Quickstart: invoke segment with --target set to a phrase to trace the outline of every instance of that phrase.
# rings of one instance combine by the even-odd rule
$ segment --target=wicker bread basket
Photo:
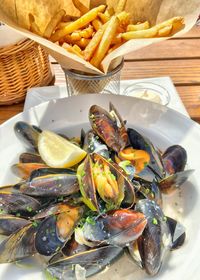
[[[20,102],[24,100],[27,90],[32,87],[39,86],[44,86],[50,84],[53,78],[49,61],[47,54],[42,47],[35,42],[31,40],[27,39],[27,40],[22,41],[15,45],[7,47],[0,48],[0,105],[7,105]]]

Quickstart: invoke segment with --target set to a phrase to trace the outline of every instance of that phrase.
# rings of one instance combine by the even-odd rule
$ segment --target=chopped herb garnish
[[[64,197],[62,196],[58,198],[58,202],[62,202],[64,199]]]
[[[16,217],[20,217],[21,215],[22,214],[18,213],[17,212]]]
[[[95,225],[95,221],[94,218],[88,216],[86,219],[86,222],[92,225]]]
[[[167,222],[165,221],[167,221],[167,217],[165,215],[163,218],[163,221]]]
[[[27,205],[26,209],[28,212],[32,212],[33,211],[32,207],[28,206]]]
[[[144,162],[144,166],[145,168],[148,164],[148,162]]]
[[[85,176],[85,172],[86,171],[82,170],[81,175],[81,177]]]
[[[32,226],[36,228],[37,227],[39,223],[37,221],[33,221],[32,224]]]
[[[155,218],[153,218],[152,222],[154,225],[158,225],[158,220]]]
[[[0,214],[5,214],[5,213],[4,209],[0,209]]]

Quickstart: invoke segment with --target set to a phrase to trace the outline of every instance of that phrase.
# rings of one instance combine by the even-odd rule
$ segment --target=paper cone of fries
[[[106,73],[116,65],[116,61],[120,61],[119,58],[130,52],[134,51],[149,45],[175,36],[179,36],[189,30],[195,23],[198,17],[200,9],[200,0],[194,0],[109,0],[105,1],[95,0],[39,0],[0,0],[0,20],[16,30],[25,36],[39,43],[60,63],[63,68],[82,71],[86,73],[102,74]]]

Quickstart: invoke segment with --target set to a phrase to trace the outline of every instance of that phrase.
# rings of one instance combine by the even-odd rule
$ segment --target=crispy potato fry
[[[57,26],[65,15],[66,14],[65,10],[61,9],[63,10],[58,11],[51,19],[46,28],[43,35],[46,38],[50,38],[52,34],[55,30]]]
[[[64,43],[62,46],[63,48],[72,53],[82,58],[83,58],[82,54],[73,47],[71,45]]]
[[[117,33],[122,33],[126,32],[126,31],[123,26],[119,25],[117,29]]]
[[[127,32],[132,31],[136,31],[148,29],[150,28],[149,22],[147,21],[145,21],[145,22],[137,24],[131,24],[127,26],[127,30],[126,30]]]
[[[72,33],[71,36],[72,41],[79,41],[81,38],[80,32],[78,31],[76,31]]]
[[[120,22],[120,25],[125,25],[125,26],[129,24],[130,22],[130,14],[124,11],[120,13],[117,15],[117,16]]]
[[[116,44],[111,48],[108,50],[108,54],[109,54],[115,50],[115,49],[119,48],[122,44],[123,43],[119,43],[117,44]]]
[[[91,39],[82,38],[78,41],[76,41],[76,43],[81,49],[85,49],[91,40]]]
[[[109,22],[110,17],[105,15],[104,13],[98,13],[98,17],[99,17],[103,24],[107,22],[108,20]]]
[[[86,38],[87,39],[92,37],[94,30],[92,26],[90,24],[88,27],[80,31],[80,34],[82,38]]]
[[[84,54],[84,59],[87,61],[89,61],[94,53],[100,42],[103,36],[103,34],[108,24],[109,23],[107,23],[102,26],[101,27],[95,34],[88,45],[87,46],[83,52]]]
[[[173,27],[173,25],[171,24],[169,25],[164,27],[158,31],[158,37],[164,37],[169,36],[172,31]]]
[[[116,14],[121,13],[123,11],[124,11],[127,0],[119,0],[116,8]]]
[[[57,30],[51,37],[50,40],[54,42],[58,41],[63,37],[75,31],[75,30],[79,30],[79,29],[84,27],[91,22],[96,18],[99,12],[103,12],[105,10],[106,6],[105,5],[101,5],[91,10],[87,13],[85,14],[77,20],[73,22],[64,28],[62,29]]]
[[[123,41],[121,34],[117,34],[113,39],[111,44],[113,45],[117,44],[121,44]]]
[[[107,7],[106,11],[104,13],[108,18],[109,16],[109,18],[115,14],[114,8],[112,7]]]
[[[92,21],[92,24],[95,30],[97,31],[101,28],[103,24],[102,23],[99,19],[96,19]]]
[[[43,36],[43,35],[35,21],[35,20],[34,16],[30,13],[29,14],[30,29],[30,31],[38,35]]]
[[[81,1],[77,0],[72,0],[72,1],[74,5],[81,13],[81,15],[86,14],[89,10],[89,8],[84,5]]]
[[[76,44],[72,46],[75,51],[79,53],[80,53],[83,57],[82,52],[81,48],[77,45]]]
[[[65,15],[62,19],[62,21],[67,22],[71,22],[76,20],[80,17],[75,16]]]
[[[63,29],[64,28],[71,23],[73,22],[69,21],[71,22],[65,22],[64,21],[60,22],[57,26],[57,29]]]
[[[100,65],[107,52],[116,33],[117,28],[119,24],[119,20],[116,16],[112,16],[112,17],[109,21],[107,26],[105,30],[99,45],[96,50],[93,57],[90,61],[90,63],[94,66],[98,68]]]
[[[152,38],[156,36],[158,32],[158,30],[155,26],[149,29],[136,31],[134,31],[126,32],[121,35],[124,40],[138,39],[145,38]]]
[[[158,29],[158,30],[170,25],[171,24],[174,26],[172,27],[176,27],[178,24],[178,26],[182,26],[183,28],[184,24],[184,18],[182,17],[174,17],[161,23],[154,26]]]

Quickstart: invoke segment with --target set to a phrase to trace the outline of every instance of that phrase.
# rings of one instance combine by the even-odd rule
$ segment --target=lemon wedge
[[[53,132],[46,130],[45,130],[40,134],[38,144],[38,150],[44,162],[49,166],[55,168],[66,168],[71,167],[75,165],[81,161],[86,155],[87,153],[83,150],[69,141],[58,135]]]

